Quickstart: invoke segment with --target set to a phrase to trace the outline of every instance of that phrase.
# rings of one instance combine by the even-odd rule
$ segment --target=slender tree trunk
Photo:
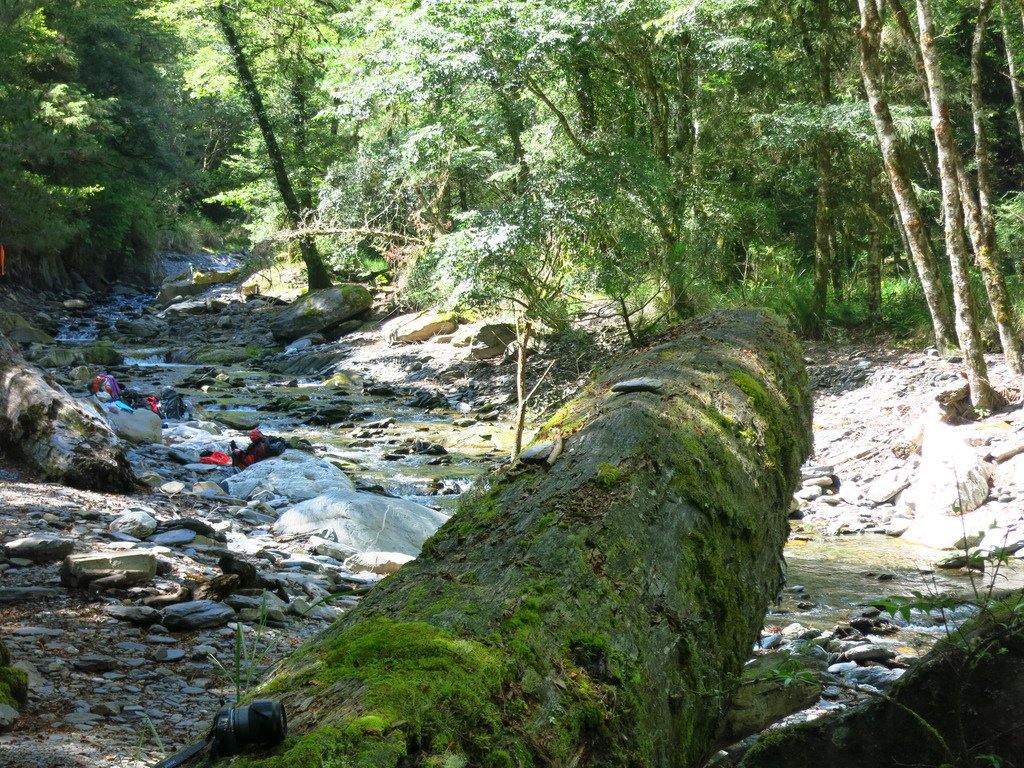
[[[293,228],[300,229],[303,224],[303,212],[291,182],[283,156],[261,95],[249,65],[248,60],[225,6],[219,3],[216,7],[217,21],[232,56],[236,74],[241,84],[263,138],[278,190]],[[307,282],[310,290],[330,287],[332,282],[317,250],[315,242],[311,236],[304,236],[299,239],[300,252],[307,271]]]
[[[529,349],[533,332],[533,323],[525,318],[519,318],[516,323],[517,348],[516,385],[517,405],[516,418],[514,424],[514,443],[511,458],[514,461],[522,450],[523,436],[525,429],[528,397],[526,387],[526,378],[528,366]]]
[[[948,353],[956,347],[956,343],[948,300],[925,229],[919,204],[908,173],[899,155],[898,140],[890,110],[881,85],[882,79],[879,53],[881,22],[874,0],[858,0],[861,18],[861,28],[859,34],[861,57],[861,72],[882,157],[890,183],[898,212],[898,221],[904,234],[911,258],[921,282],[932,320],[936,344],[941,353]]]
[[[1006,57],[1011,88],[1011,92],[1018,132],[1018,137],[1021,143],[1022,153],[1024,153],[1024,98],[1017,75],[1016,59],[1013,48],[1007,16],[1006,4],[1005,0],[999,0],[1001,28],[1004,48]]]
[[[831,171],[831,150],[825,137],[819,139],[817,153],[818,185],[815,218],[815,250],[812,336],[821,338],[824,332],[830,274],[832,267],[832,256],[831,237],[832,219],[829,208],[829,182]]]
[[[868,255],[867,263],[868,305],[868,318],[873,325],[881,322],[881,272],[882,260],[880,242],[880,233],[877,224],[872,218],[869,228]]]
[[[1009,370],[1017,375],[1024,373],[1021,341],[1016,329],[1016,320],[1006,287],[998,252],[992,196],[992,159],[988,136],[988,123],[983,96],[982,65],[986,29],[995,0],[981,0],[973,36],[971,59],[971,104],[976,146],[975,155],[977,170],[978,202],[980,230],[976,258],[984,280],[993,316]]]
[[[940,66],[931,11],[927,0],[916,0],[920,46],[929,86],[932,123],[938,157],[944,216],[946,250],[950,262],[957,334],[963,353],[972,403],[975,408],[992,410],[997,398],[987,378],[987,370],[981,346],[977,317],[970,290],[964,228],[963,208],[956,159],[957,153],[949,117],[943,77]]]

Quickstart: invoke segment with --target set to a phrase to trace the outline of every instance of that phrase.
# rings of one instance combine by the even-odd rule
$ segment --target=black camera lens
[[[249,747],[258,746],[273,746],[283,741],[287,734],[287,719],[283,705],[279,702],[268,700],[256,700],[249,704],[233,708],[224,706],[216,715],[213,728],[214,746],[218,755],[225,756],[237,754]]]

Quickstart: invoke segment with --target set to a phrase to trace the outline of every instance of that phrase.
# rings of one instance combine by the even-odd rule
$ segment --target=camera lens
[[[213,730],[217,754],[224,756],[237,754],[246,748],[254,746],[273,746],[283,741],[287,734],[287,719],[283,705],[279,702],[268,700],[256,700],[247,705],[234,708],[226,707],[220,710],[216,716]]]

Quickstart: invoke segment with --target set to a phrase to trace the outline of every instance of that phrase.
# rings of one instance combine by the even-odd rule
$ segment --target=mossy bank
[[[800,349],[776,320],[760,312],[719,312],[683,327],[676,338],[632,356],[611,368],[549,424],[539,439],[562,437],[563,451],[552,466],[517,466],[491,477],[463,499],[456,515],[427,543],[421,557],[373,590],[358,609],[292,657],[256,695],[282,698],[288,708],[293,736],[273,754],[236,758],[236,765],[299,768],[327,766],[487,766],[687,766],[700,764],[770,602],[778,591],[789,500],[810,447],[810,403]],[[641,376],[661,382],[653,391],[611,394],[612,384]]]

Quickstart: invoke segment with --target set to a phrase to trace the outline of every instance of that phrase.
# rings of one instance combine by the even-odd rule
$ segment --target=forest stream
[[[272,663],[357,602],[357,594],[323,603],[326,587],[371,585],[382,575],[333,557],[329,540],[311,549],[306,535],[275,535],[266,496],[239,503],[208,482],[229,477],[231,469],[184,462],[174,446],[195,444],[196,434],[244,445],[255,426],[344,469],[358,490],[406,499],[448,516],[473,481],[504,460],[511,452],[514,360],[468,361],[444,340],[396,346],[382,338],[379,323],[370,323],[335,342],[293,345],[287,353],[268,353],[255,315],[220,311],[239,302],[237,280],[220,284],[188,302],[188,311],[152,313],[153,296],[128,290],[63,313],[53,348],[71,353],[111,337],[123,360],[105,367],[129,389],[149,395],[171,387],[190,404],[189,420],[164,422],[164,445],[139,445],[128,454],[136,474],[154,490],[133,497],[104,495],[39,484],[6,465],[0,475],[0,523],[10,532],[71,531],[90,547],[109,540],[108,523],[114,516],[142,511],[161,521],[159,554],[165,562],[153,586],[128,590],[129,598],[168,592],[210,569],[222,541],[207,540],[217,532],[250,543],[241,552],[262,559],[306,613],[283,607],[268,620],[241,602],[233,620],[170,631],[120,619],[118,598],[58,591],[57,567],[9,559],[2,568],[0,622],[15,660],[30,673],[30,705],[0,742],[0,764],[7,766],[145,765],[200,736],[220,703],[230,701]],[[816,397],[815,452],[794,505],[786,581],[778,606],[768,615],[758,655],[774,653],[827,632],[879,650],[864,682],[881,690],[971,609],[912,610],[908,619],[870,607],[891,596],[954,594],[972,598],[975,591],[1024,585],[1024,569],[1016,557],[985,573],[936,567],[953,552],[906,541],[897,534],[901,509],[878,488],[911,485],[919,461],[892,453],[915,416],[927,410],[929,398],[956,379],[956,365],[925,352],[810,346],[806,351]],[[1024,471],[1011,459],[1000,465],[982,508],[998,519],[1004,541],[1023,534]],[[1018,410],[1009,410],[956,429],[969,445],[999,445],[1018,439],[1024,422]],[[821,695],[797,717],[812,717],[871,694],[829,684],[830,666]],[[539,401],[549,412],[561,393],[577,385],[581,362],[562,359]],[[70,354],[54,361],[58,380],[85,396]],[[210,531],[176,539],[167,519],[198,518]],[[229,346],[244,353],[224,362],[195,362],[197,357]],[[172,329],[143,339],[130,334],[157,317]],[[18,590],[43,588],[34,600],[18,599]]]

